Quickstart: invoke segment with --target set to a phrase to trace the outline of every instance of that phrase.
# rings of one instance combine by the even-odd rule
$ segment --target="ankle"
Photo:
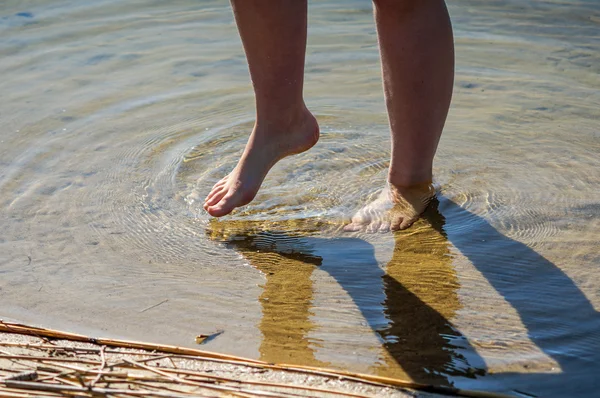
[[[423,208],[429,203],[436,193],[436,188],[431,181],[419,183],[408,186],[404,185],[396,185],[388,181],[388,191],[390,199],[395,203],[398,204],[410,205],[414,207]],[[420,213],[423,210],[419,210]]]
[[[291,111],[283,115],[281,114],[276,115],[272,118],[261,118],[256,120],[253,134],[264,137],[268,140],[281,136],[286,137],[297,135],[303,137],[307,135],[314,136],[315,140],[318,140],[318,126],[315,116],[305,107],[301,110]]]
[[[422,170],[418,171],[406,172],[405,171],[399,172],[390,170],[388,177],[388,183],[393,186],[399,189],[409,189],[413,187],[417,187],[422,186],[431,185],[432,181],[432,174],[431,169]]]
[[[265,107],[257,108],[256,127],[261,129],[274,130],[286,130],[294,127],[304,122],[306,118],[310,113],[303,102],[300,104],[296,104],[288,106],[276,106],[264,109]]]

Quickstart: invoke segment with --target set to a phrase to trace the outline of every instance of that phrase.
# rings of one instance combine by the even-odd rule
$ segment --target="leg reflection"
[[[225,241],[226,245],[241,253],[250,264],[262,272],[266,278],[262,293],[259,299],[262,307],[262,316],[259,327],[263,337],[260,349],[260,359],[267,362],[321,366],[328,365],[315,358],[313,345],[309,339],[309,333],[316,327],[310,319],[313,294],[311,276],[315,267],[321,263],[321,258],[311,254],[310,247],[303,245],[299,239],[285,234],[266,232],[256,232],[263,230],[258,224],[246,223],[244,228],[224,222],[213,223],[211,238]],[[227,238],[222,234],[227,231]]]
[[[459,347],[469,346],[467,340],[449,323],[460,307],[457,291],[459,287],[458,279],[452,264],[452,259],[448,241],[443,229],[445,219],[437,210],[437,202],[433,202],[422,219],[411,231],[395,234],[395,246],[392,258],[386,268],[386,274],[382,277],[385,295],[384,312],[389,322],[387,326],[376,331],[382,337],[385,350],[383,363],[378,372],[393,376],[396,363],[412,380],[424,383],[443,385],[451,384],[448,380],[448,375],[473,376],[484,372],[472,368],[458,351]]]
[[[401,378],[429,384],[450,385],[449,376],[472,376],[482,372],[471,367],[461,353],[470,352],[469,362],[475,362],[476,352],[469,348],[469,343],[450,323],[460,305],[457,293],[459,285],[453,266],[448,242],[443,231],[444,220],[437,210],[436,201],[412,229],[395,234],[395,248],[384,274],[376,259],[373,245],[360,238],[328,238],[300,237],[298,233],[266,232],[275,230],[308,231],[297,226],[218,221],[211,225],[211,238],[222,241],[240,253],[255,267],[265,274],[266,280],[260,299],[263,315],[260,325],[263,339],[260,349],[262,361],[323,366],[315,357],[315,347],[308,335],[316,328],[310,318],[314,292],[311,277],[316,266],[331,276],[348,295],[371,329],[382,339],[383,353],[375,371],[381,375]],[[306,234],[311,235],[316,231],[312,229]]]

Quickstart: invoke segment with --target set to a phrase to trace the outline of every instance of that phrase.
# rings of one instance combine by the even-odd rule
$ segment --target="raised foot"
[[[352,218],[350,223],[344,227],[344,231],[356,231],[363,230],[370,233],[375,232],[383,232],[407,229],[416,221],[425,210],[435,195],[435,189],[432,183],[424,183],[408,187],[398,187],[388,184],[382,191],[376,200],[359,210]]]
[[[271,123],[264,126],[256,124],[243,153],[238,163],[232,172],[215,184],[205,200],[204,208],[211,216],[220,217],[228,214],[236,208],[247,204],[253,200],[268,172],[276,162],[287,156],[303,152],[315,145],[319,137],[319,129],[316,118],[306,109],[299,117],[294,118],[292,122],[280,123]]]

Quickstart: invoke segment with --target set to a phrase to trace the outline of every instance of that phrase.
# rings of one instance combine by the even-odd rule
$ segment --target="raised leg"
[[[315,118],[306,108],[303,98],[303,79],[306,42],[307,0],[231,0],[237,25],[245,50],[255,94],[256,108],[256,122],[245,149],[237,165],[232,172],[216,184],[205,200],[204,209],[213,216],[219,217],[228,214],[235,208],[246,204],[253,200],[270,168],[278,161],[286,156],[306,151],[318,141],[319,129]]]
[[[391,131],[392,155],[387,185],[378,199],[355,214],[346,230],[358,230],[364,228],[371,231],[382,231],[408,228],[425,209],[435,192],[432,183],[432,163],[447,115],[451,99],[454,74],[454,51],[452,30],[446,6],[443,0],[375,0],[375,13],[382,65],[383,84]]]

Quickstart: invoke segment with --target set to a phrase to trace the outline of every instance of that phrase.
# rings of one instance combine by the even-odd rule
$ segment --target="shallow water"
[[[273,169],[254,203],[219,221],[210,220],[200,207],[211,186],[234,166],[252,124],[253,102],[245,60],[227,3],[214,1],[126,2],[104,0],[94,2],[54,1],[4,1],[0,7],[0,269],[1,316],[46,326],[117,337],[193,346],[195,334],[224,331],[202,348],[274,361],[335,367],[446,385],[548,396],[593,396],[600,361],[600,204],[598,197],[600,182],[600,3],[594,1],[455,1],[450,6],[457,43],[457,75],[453,104],[435,164],[435,177],[441,188],[439,200],[411,230],[394,235],[343,234],[341,223],[382,188],[389,159],[387,122],[381,93],[377,47],[369,1],[311,2],[305,95],[322,126],[322,140],[309,152],[281,162]]]

